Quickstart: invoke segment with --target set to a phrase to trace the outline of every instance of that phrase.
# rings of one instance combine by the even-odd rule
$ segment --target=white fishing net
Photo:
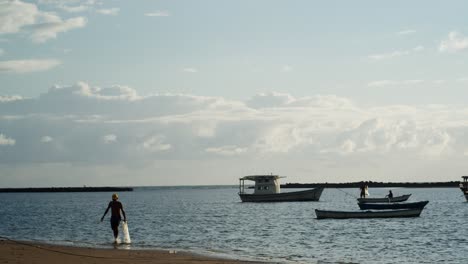
[[[127,222],[123,221],[122,224],[123,241],[123,243],[129,243],[127,244],[131,243],[131,240],[128,228],[128,226]]]

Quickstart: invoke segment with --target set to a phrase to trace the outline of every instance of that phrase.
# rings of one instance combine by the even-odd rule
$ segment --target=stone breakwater
[[[49,187],[45,188],[0,188],[0,193],[19,193],[17,192],[26,193],[30,193],[59,192],[116,192],[133,191],[133,188],[127,187]]]

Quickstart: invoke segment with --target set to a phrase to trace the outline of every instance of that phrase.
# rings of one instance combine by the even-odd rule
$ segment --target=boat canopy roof
[[[265,178],[276,179],[274,180],[281,178],[285,178],[285,176],[273,175],[248,175],[250,176],[245,176],[239,179],[242,180],[248,180],[255,181],[260,178]]]

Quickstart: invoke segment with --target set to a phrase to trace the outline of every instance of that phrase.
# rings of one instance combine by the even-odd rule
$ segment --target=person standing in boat
[[[112,201],[110,201],[106,210],[104,214],[101,219],[101,223],[103,221],[106,214],[108,213],[109,209],[111,209],[111,217],[110,221],[114,236],[114,242],[117,243],[118,233],[118,227],[120,223],[121,219],[121,211],[125,222],[127,221],[126,219],[126,215],[122,204],[118,199],[118,195],[114,193],[112,196]]]
[[[360,198],[365,198],[366,196],[366,187],[367,187],[363,182],[360,187]]]

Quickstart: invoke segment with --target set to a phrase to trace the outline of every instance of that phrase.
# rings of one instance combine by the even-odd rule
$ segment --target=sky
[[[288,177],[282,182],[418,181],[457,181],[468,172],[468,1],[277,1],[273,0],[239,1],[210,0],[190,1],[49,0],[27,1],[0,1],[0,187],[196,185],[237,184],[240,177],[253,174],[278,174]]]

